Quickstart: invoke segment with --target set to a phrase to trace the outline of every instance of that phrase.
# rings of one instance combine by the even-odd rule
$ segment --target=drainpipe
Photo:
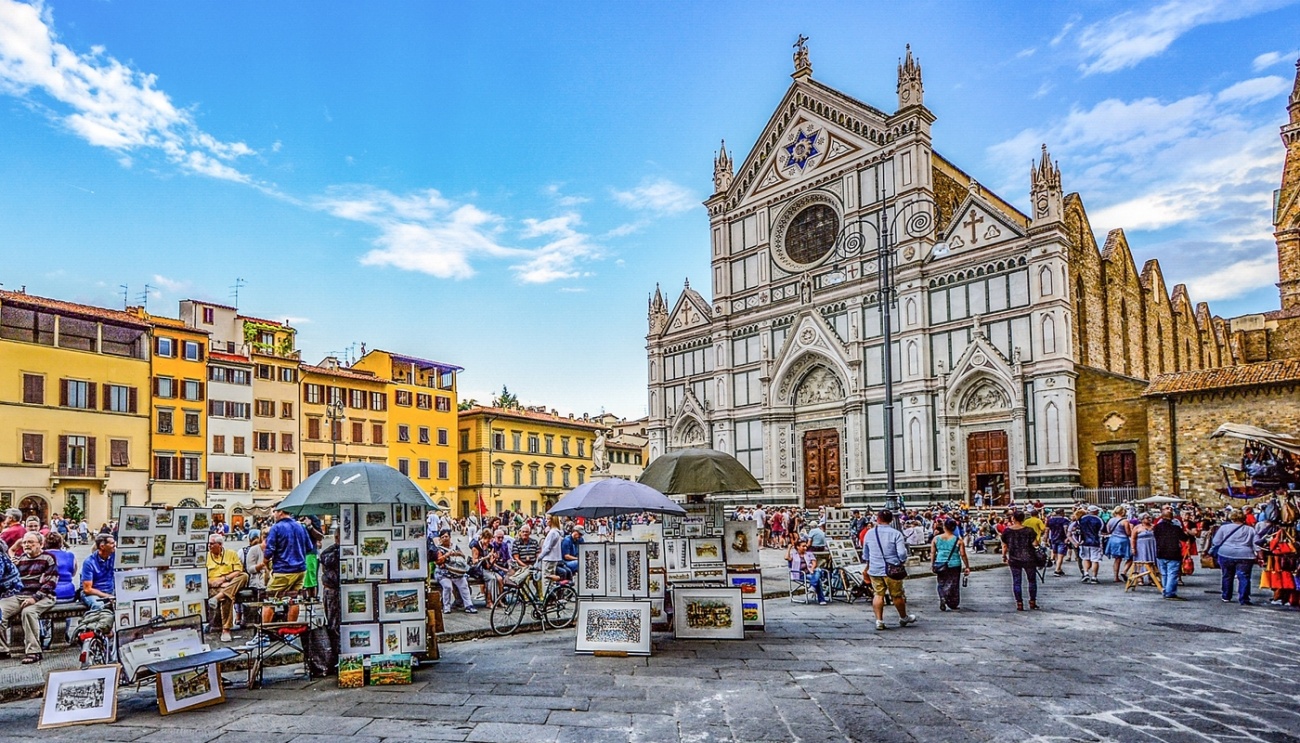
[[[1176,400],[1172,397],[1167,395],[1166,400],[1168,411],[1168,422],[1170,433],[1170,446],[1172,491],[1175,496],[1181,496],[1179,472],[1178,440],[1177,427]]]

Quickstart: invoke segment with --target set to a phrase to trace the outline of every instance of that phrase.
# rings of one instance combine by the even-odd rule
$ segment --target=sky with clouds
[[[936,149],[1010,202],[1027,209],[1029,164],[1044,141],[1061,164],[1064,189],[1081,193],[1100,243],[1109,229],[1124,227],[1138,262],[1158,257],[1169,285],[1182,282],[1223,317],[1277,308],[1270,207],[1284,154],[1278,136],[1300,51],[1300,5],[1288,0],[1171,0],[1149,3],[819,3],[792,14],[789,3],[283,3],[27,2],[0,0],[0,283],[42,295],[109,306],[146,299],[151,312],[174,315],[180,298],[229,302],[238,279],[240,309],[252,315],[293,320],[307,361],[379,347],[459,364],[463,397],[486,399],[505,383],[527,404],[636,417],[645,413],[645,300],[660,281],[673,301],[686,277],[708,294],[708,221],[701,202],[712,192],[712,159],[721,138],[740,162],[790,84],[792,41],[807,33],[815,78],[884,110],[894,110],[897,61],[909,42],[923,65]]]

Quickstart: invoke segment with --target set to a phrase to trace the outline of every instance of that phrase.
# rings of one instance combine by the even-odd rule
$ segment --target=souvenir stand
[[[662,617],[664,592],[662,545],[653,528],[641,527],[633,539],[608,543],[592,543],[579,545],[576,589],[579,598],[575,652],[618,656],[651,654],[652,611],[657,603]],[[637,483],[612,478],[593,480],[576,488],[554,505],[547,513],[560,516],[598,518],[637,513],[682,514],[682,509],[656,490]]]
[[[362,687],[368,674],[370,685],[410,683],[412,669],[420,656],[435,656],[434,613],[427,610],[428,564],[425,529],[427,509],[436,507],[409,477],[386,465],[359,462],[336,465],[311,476],[292,491],[278,507],[292,514],[331,514],[335,519],[339,558],[339,687]]]
[[[673,634],[680,639],[744,639],[745,629],[762,629],[765,623],[762,578],[759,568],[757,523],[752,521],[727,521],[722,504],[705,499],[709,495],[758,492],[762,487],[734,457],[714,449],[691,448],[665,454],[651,462],[639,480],[661,492],[686,496],[685,515],[665,517],[662,527],[666,587],[670,590]]]

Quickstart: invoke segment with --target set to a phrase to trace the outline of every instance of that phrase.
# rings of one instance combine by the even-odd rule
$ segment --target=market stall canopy
[[[632,481],[615,478],[609,478],[590,481],[579,486],[562,498],[547,511],[549,515],[576,517],[597,518],[636,513],[652,513],[664,515],[686,516],[685,510],[660,492],[651,487]]]
[[[1185,499],[1169,496],[1156,495],[1135,501],[1135,504],[1151,505],[1154,504],[1172,504],[1185,502]]]
[[[714,449],[700,448],[690,448],[665,454],[652,461],[640,477],[639,482],[665,494],[705,494],[754,492],[761,491],[762,487],[743,465],[731,455]]]
[[[296,515],[325,513],[337,511],[340,504],[392,504],[421,505],[428,509],[439,508],[411,479],[396,469],[383,464],[355,462],[336,465],[313,474],[297,486],[277,507]]]
[[[1224,423],[1211,434],[1209,438],[1231,437],[1261,443],[1300,457],[1300,439],[1293,435],[1273,433],[1265,429],[1243,424]]]

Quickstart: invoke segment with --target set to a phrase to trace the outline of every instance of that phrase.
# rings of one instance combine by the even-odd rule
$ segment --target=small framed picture
[[[422,540],[394,541],[390,546],[393,556],[389,569],[389,577],[393,579],[422,579],[428,577],[427,556],[427,548]]]
[[[424,540],[426,536],[426,527],[425,522],[421,521],[417,523],[414,522],[407,525],[407,534],[406,539],[410,540],[415,539]]]
[[[378,586],[378,619],[382,622],[423,619],[425,609],[424,582],[405,582],[404,583],[382,584]]]
[[[47,676],[38,727],[42,729],[71,725],[112,722],[116,719],[118,682],[122,666],[114,664],[69,671],[52,671]]]
[[[674,622],[674,636],[679,639],[744,639],[744,626],[742,612],[742,598],[741,588],[678,588],[673,590]]]
[[[155,532],[174,532],[174,512],[169,509],[155,509],[153,527]]]
[[[119,601],[133,601],[139,599],[156,598],[158,591],[158,573],[155,569],[141,568],[142,569],[123,570],[115,572],[115,595]]]
[[[341,651],[347,655],[372,655],[380,652],[381,644],[380,623],[368,623],[366,624],[345,624],[341,626]]]
[[[184,609],[184,615],[191,616],[197,616],[202,617],[204,614],[204,607],[206,602],[201,601],[197,602],[186,602]]]
[[[161,714],[166,715],[185,710],[210,706],[226,702],[222,681],[217,663],[211,663],[204,666],[172,672],[165,672],[158,674],[156,682],[158,702]]]
[[[340,618],[342,622],[373,622],[375,617],[374,604],[374,590],[372,585],[368,583],[354,583],[350,584],[341,584],[340,589],[341,613]]]
[[[153,522],[152,509],[139,507],[122,507],[120,514],[120,524],[119,535],[134,537],[147,537],[151,531]]]
[[[425,519],[425,507],[421,505],[407,505],[407,524],[413,524],[418,523],[423,526]]]
[[[351,504],[344,504],[340,506],[338,541],[340,545],[353,545],[356,539],[357,530],[356,527],[356,506]]]
[[[192,567],[195,561],[193,557],[187,556],[175,556],[171,558],[169,563],[170,567],[175,568]]]
[[[688,540],[688,559],[690,567],[717,567],[723,564],[724,556],[721,537],[708,537],[706,538],[693,538]]]
[[[115,618],[115,629],[120,630],[134,626],[134,611],[132,606],[128,606],[116,608],[114,612]]]
[[[339,550],[340,559],[354,558],[358,556],[356,545],[350,544],[341,544]]]
[[[158,609],[158,604],[157,599],[138,599],[133,602],[133,606],[135,614],[135,624],[137,626],[151,623],[157,617]]]
[[[340,558],[339,563],[339,575],[340,581],[350,581],[355,579],[354,560],[350,558]]]
[[[381,633],[382,639],[382,653],[396,653],[400,651],[402,634],[401,623],[386,623],[382,625]]]
[[[401,541],[406,539],[407,530],[405,526],[396,526],[391,529],[393,541]]]
[[[145,547],[135,547],[123,548],[119,547],[116,552],[116,567],[123,570],[144,567],[145,563]]]
[[[390,561],[385,558],[361,558],[362,565],[364,566],[364,573],[360,578],[370,581],[379,581],[388,580],[390,576],[389,573]]]
[[[401,631],[400,653],[425,653],[427,649],[426,621],[420,620],[413,620],[400,622]]]
[[[362,557],[386,557],[392,540],[391,530],[386,529],[381,532],[360,532],[360,548],[359,552]]]
[[[603,597],[608,596],[611,588],[616,588],[617,577],[609,570],[606,556],[607,546],[603,543],[583,543],[578,546],[577,592],[580,597]]]
[[[357,511],[358,531],[371,531],[392,529],[392,513],[390,505],[357,505]]]
[[[649,598],[649,564],[647,544],[643,542],[618,543],[618,595],[627,598]]]

